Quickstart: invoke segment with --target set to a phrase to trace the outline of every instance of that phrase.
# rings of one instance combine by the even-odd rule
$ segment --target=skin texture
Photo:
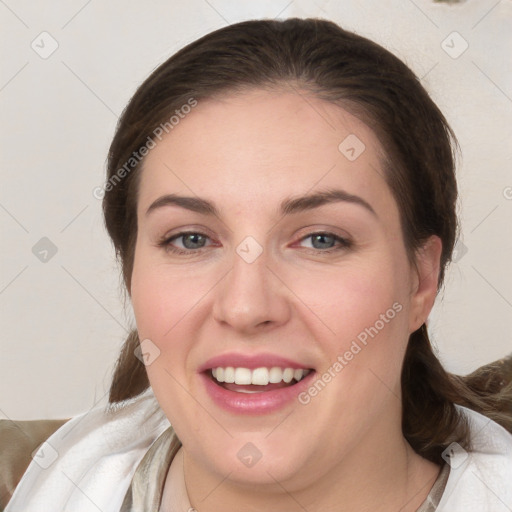
[[[138,226],[131,294],[140,340],[149,339],[161,352],[147,368],[150,383],[161,406],[182,441],[185,478],[191,503],[199,512],[218,510],[341,510],[403,511],[416,510],[428,493],[440,469],[414,453],[401,433],[400,370],[409,334],[422,325],[431,310],[436,293],[441,241],[433,236],[417,254],[417,264],[411,267],[402,238],[398,206],[383,178],[380,143],[366,125],[341,108],[295,90],[253,90],[199,103],[146,157],[138,197]],[[322,375],[350,348],[352,342],[397,302],[402,308],[306,406],[295,400],[276,412],[249,416],[222,410],[209,398],[197,369],[210,358],[230,351],[242,354],[272,353],[298,362]],[[367,201],[376,213],[350,202],[337,202],[295,214],[281,215],[278,208],[282,200],[334,188],[342,189]],[[216,204],[219,216],[202,215],[174,205],[145,212],[158,197],[170,193],[206,199]],[[158,245],[160,240],[190,229],[208,236],[202,249],[187,249],[181,237],[171,243],[189,254],[175,254]],[[365,144],[365,150],[352,162],[337,147],[351,133]],[[250,235],[264,250],[254,262],[248,264],[235,250]],[[352,241],[350,248],[328,239],[330,254],[307,235],[327,231]],[[261,454],[261,460],[249,468],[236,455],[250,441]]]

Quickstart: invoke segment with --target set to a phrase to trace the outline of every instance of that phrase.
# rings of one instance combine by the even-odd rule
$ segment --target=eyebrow
[[[283,215],[289,215],[311,210],[321,206],[338,202],[345,202],[355,204],[364,208],[377,218],[377,214],[369,203],[359,196],[351,194],[341,189],[331,189],[302,196],[289,198],[283,201],[280,206],[280,213]],[[156,199],[149,207],[146,212],[146,216],[156,209],[167,206],[177,206],[200,214],[220,217],[219,212],[215,205],[211,202],[201,198],[181,196],[174,194],[167,194]]]

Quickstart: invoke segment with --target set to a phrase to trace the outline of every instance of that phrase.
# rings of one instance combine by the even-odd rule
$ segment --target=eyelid
[[[208,228],[201,226],[190,225],[190,226],[179,227],[171,230],[166,231],[164,235],[160,237],[160,240],[169,240],[174,239],[187,234],[199,234],[208,238],[213,239],[215,238],[212,232]]]
[[[313,230],[302,236],[295,242],[292,245],[292,246],[300,243],[307,239],[311,238],[316,235],[324,235],[333,238],[335,242],[338,242],[338,244],[331,248],[325,249],[318,249],[307,247],[303,248],[317,254],[328,253],[333,252],[338,250],[347,249],[353,246],[353,242],[350,236],[344,235],[340,235],[335,232],[323,229],[316,229],[318,230]]]
[[[308,237],[313,235],[320,234],[329,235],[338,238],[346,240],[347,242],[353,240],[352,236],[346,231],[334,226],[322,225],[310,225],[300,229],[297,236],[296,240],[300,241]]]
[[[208,247],[219,246],[206,231],[210,230],[199,229],[191,227],[192,228],[183,228],[173,234],[166,234],[158,241],[157,246],[163,249],[168,253],[188,257],[202,254]],[[304,241],[315,236],[322,235],[333,238],[335,243],[334,247],[319,249],[312,247],[301,247],[307,252],[316,255],[325,255],[348,250],[352,248],[354,244],[351,237],[346,235],[340,235],[333,230],[310,227],[308,231],[290,245],[292,248]],[[192,234],[198,235],[210,241],[210,243],[202,247],[191,249],[176,247],[172,245],[173,241]]]
[[[210,240],[211,240],[211,237],[207,234],[200,231],[194,230],[187,231],[189,230],[185,231],[181,231],[175,234],[166,236],[164,238],[169,241],[181,238],[187,235],[193,235],[191,234],[199,235]]]
[[[167,251],[171,253],[173,252],[181,254],[189,254],[191,255],[200,253],[204,249],[213,245],[214,246],[216,245],[211,236],[203,231],[198,229],[184,229],[173,234],[167,234],[160,238],[157,244],[158,247],[162,247]],[[211,243],[197,249],[183,249],[179,247],[173,247],[171,244],[174,240],[179,239],[192,234],[199,235],[211,241]]]

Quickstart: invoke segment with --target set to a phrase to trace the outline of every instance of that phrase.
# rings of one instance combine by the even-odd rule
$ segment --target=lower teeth
[[[220,383],[214,379],[214,382],[218,385],[228,390],[240,393],[252,394],[257,393],[262,393],[270,390],[266,389],[261,389],[267,387],[265,386],[255,385],[251,385],[250,384],[251,388],[246,387],[249,385],[241,385],[239,386],[233,383],[230,383],[228,388],[225,383]],[[294,379],[290,382],[277,388],[273,388],[273,390],[278,389],[282,389],[293,386],[299,382]]]

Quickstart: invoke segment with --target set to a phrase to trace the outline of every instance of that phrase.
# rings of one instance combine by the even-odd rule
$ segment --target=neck
[[[336,465],[325,471],[321,459],[317,465],[307,466],[298,471],[289,480],[258,484],[247,484],[236,481],[228,475],[212,474],[204,470],[204,464],[195,461],[184,451],[184,462],[185,482],[191,505],[199,512],[212,512],[220,510],[228,512],[272,510],[277,511],[298,511],[318,512],[328,510],[339,510],[345,512],[397,512],[414,512],[426,499],[439,473],[439,467],[416,454],[400,433],[394,437],[369,434]]]

